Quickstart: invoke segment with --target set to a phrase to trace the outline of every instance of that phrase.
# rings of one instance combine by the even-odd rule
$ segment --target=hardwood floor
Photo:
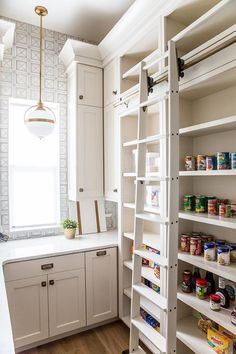
[[[75,335],[66,338],[47,344],[43,345],[33,349],[22,352],[20,354],[121,354],[123,350],[128,349],[129,337],[129,329],[120,321],[118,321],[113,323],[103,326]],[[147,354],[151,354],[150,351],[146,351]]]

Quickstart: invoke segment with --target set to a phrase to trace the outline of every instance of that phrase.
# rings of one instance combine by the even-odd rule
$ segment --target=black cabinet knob
[[[84,192],[84,189],[83,188],[79,188],[79,192]]]
[[[79,99],[82,100],[84,98],[83,95],[79,95]]]
[[[42,281],[41,284],[42,287],[46,287],[47,284],[46,281]]]
[[[50,285],[54,285],[54,280],[50,280],[49,283]]]
[[[116,95],[117,95],[117,90],[112,91],[113,94]]]
[[[117,193],[118,191],[117,187],[116,189],[113,190],[114,193]]]

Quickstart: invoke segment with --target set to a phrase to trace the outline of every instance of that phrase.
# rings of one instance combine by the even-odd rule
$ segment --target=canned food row
[[[210,215],[218,215],[221,217],[231,218],[231,217],[235,218],[236,216],[236,204],[235,202],[231,202],[227,199],[222,199],[215,197],[217,196],[191,195],[185,195],[184,198],[183,203],[183,207],[184,211],[191,212],[189,211],[194,211],[197,213],[207,213]]]
[[[217,152],[216,155],[201,155],[193,156],[189,155],[185,156],[185,170],[188,171],[192,171],[196,170],[201,171],[221,170],[236,169],[236,152]]]
[[[180,248],[182,252],[189,253],[194,256],[199,256],[203,254],[206,261],[216,261],[220,265],[230,265],[231,262],[236,262],[236,243],[229,243],[225,240],[218,239],[214,239],[214,236],[201,233],[193,232],[195,233],[183,233],[180,238]]]

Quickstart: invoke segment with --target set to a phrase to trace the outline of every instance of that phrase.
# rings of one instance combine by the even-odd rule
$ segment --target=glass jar
[[[196,281],[196,295],[199,299],[204,300],[202,299],[206,299],[207,295],[207,281],[204,279],[198,278]]]
[[[220,296],[216,294],[212,294],[211,296],[210,294],[210,309],[214,311],[220,311],[221,305],[221,300]]]

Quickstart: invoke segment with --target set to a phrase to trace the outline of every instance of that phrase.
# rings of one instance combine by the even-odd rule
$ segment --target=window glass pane
[[[58,118],[55,129],[51,135],[41,140],[31,134],[25,125],[23,117],[26,110],[33,103],[19,100],[13,100],[10,102],[9,121],[9,166],[10,224],[11,228],[36,226],[57,225],[60,219],[60,199],[59,176],[59,133]],[[52,108],[58,117],[58,105],[53,104]]]

